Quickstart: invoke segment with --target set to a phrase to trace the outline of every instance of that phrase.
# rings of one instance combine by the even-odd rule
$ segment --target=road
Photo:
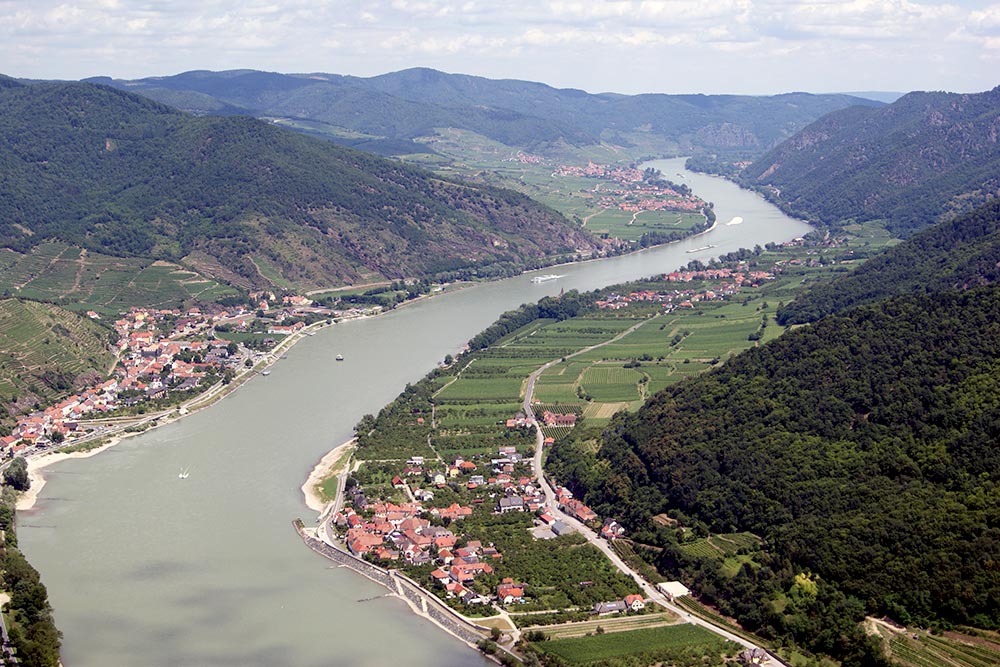
[[[557,505],[555,491],[543,471],[544,453],[543,449],[545,436],[541,424],[536,420],[531,406],[535,384],[541,373],[557,363],[561,363],[563,359],[557,359],[543,365],[529,376],[523,405],[524,411],[530,423],[536,429],[536,446],[533,461],[533,474],[544,494],[546,509],[556,518],[571,526],[604,554],[619,570],[632,578],[643,592],[645,597],[672,612],[689,623],[700,626],[726,639],[750,649],[765,649],[706,620],[696,616],[675,605],[660,591],[644,579],[634,570],[625,563],[611,547],[609,542],[599,537],[597,533],[581,522],[560,510]],[[648,320],[644,320],[607,341],[584,348],[564,358],[569,358],[612,343],[631,333]],[[768,652],[767,655],[772,664],[781,664],[780,660]]]

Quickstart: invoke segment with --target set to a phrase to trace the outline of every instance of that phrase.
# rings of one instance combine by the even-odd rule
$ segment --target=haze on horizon
[[[321,72],[367,76],[420,66],[492,78],[524,79],[594,92],[771,94],[799,90],[812,92],[942,90],[974,93],[1000,85],[1000,3],[989,0],[717,0],[505,0],[348,0],[318,3],[314,0],[37,0],[0,0],[0,73],[22,78],[77,79],[93,76],[136,78],[174,74],[189,70],[255,69],[284,72]]]

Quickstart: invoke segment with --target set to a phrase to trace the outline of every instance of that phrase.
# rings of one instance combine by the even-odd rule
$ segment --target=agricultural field
[[[67,308],[78,311],[93,310],[104,315],[113,315],[132,306],[141,306],[157,308],[177,307],[192,300],[211,301],[228,296],[237,296],[237,291],[175,264],[167,262],[105,256],[60,243],[44,243],[25,256],[8,250],[0,251],[0,288],[10,295],[64,304]]]
[[[950,633],[946,636],[936,635],[922,631],[915,633],[890,630],[884,627],[877,627],[887,642],[891,656],[894,662],[905,667],[993,667],[1000,664],[1000,643],[979,638]]]
[[[116,358],[110,342],[110,330],[88,319],[50,304],[16,299],[2,299],[0,303],[0,350],[4,351],[0,359],[0,403],[9,404],[28,402],[29,406],[36,401],[47,404],[82,384],[80,378],[106,376]]]
[[[619,657],[640,655],[649,663],[661,663],[679,665],[710,664],[723,664],[724,656],[737,654],[740,648],[734,643],[725,641],[704,628],[688,624],[680,625],[645,628],[622,632],[606,633],[574,638],[559,639],[533,644],[540,650],[558,657],[571,665],[586,665]]]
[[[606,633],[611,633],[678,624],[679,618],[671,612],[662,613],[649,613],[638,615],[629,615],[614,617],[604,617],[576,623],[568,623],[551,626],[535,627],[543,632],[552,640],[580,637],[594,634],[599,626]]]

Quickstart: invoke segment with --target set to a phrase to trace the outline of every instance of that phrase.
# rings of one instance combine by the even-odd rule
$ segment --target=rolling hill
[[[980,94],[964,94],[913,92],[882,108],[851,107],[826,115],[755,161],[740,176],[744,184],[769,192],[775,202],[789,213],[834,226],[847,219],[868,220],[885,219],[891,232],[905,237],[925,225],[960,214],[1000,193],[1000,87]]]
[[[555,212],[519,194],[506,190],[451,181],[390,161],[320,141],[242,115],[193,117],[140,96],[99,85],[43,83],[0,87],[0,243],[23,254],[47,241],[61,241],[101,254],[179,262],[210,278],[240,286],[319,287],[367,279],[419,277],[466,271],[495,275],[596,248],[596,242]]]
[[[671,146],[676,150],[748,150],[759,154],[824,114],[851,105],[881,105],[873,101],[845,95],[813,95],[798,92],[768,97],[725,95],[643,95],[593,94],[571,89],[558,89],[539,83],[514,80],[495,80],[418,68],[366,78],[326,74],[283,74],[244,70],[221,72],[198,71],[132,81],[96,79],[198,113],[227,113],[235,107],[258,116],[308,120],[326,124],[329,135],[362,133],[374,139],[413,140],[446,128],[466,129],[507,145],[543,152],[549,147],[566,144],[579,147],[605,141],[641,152],[644,146]]]

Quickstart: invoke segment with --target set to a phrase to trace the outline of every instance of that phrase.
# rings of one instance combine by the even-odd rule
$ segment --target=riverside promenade
[[[296,520],[294,524],[296,531],[310,549],[341,566],[346,567],[384,586],[393,594],[403,599],[417,615],[425,617],[446,631],[472,647],[478,649],[478,643],[489,636],[490,628],[477,625],[458,614],[435,596],[428,593],[409,577],[396,571],[384,569],[361,559],[338,547],[310,535],[301,520]]]

